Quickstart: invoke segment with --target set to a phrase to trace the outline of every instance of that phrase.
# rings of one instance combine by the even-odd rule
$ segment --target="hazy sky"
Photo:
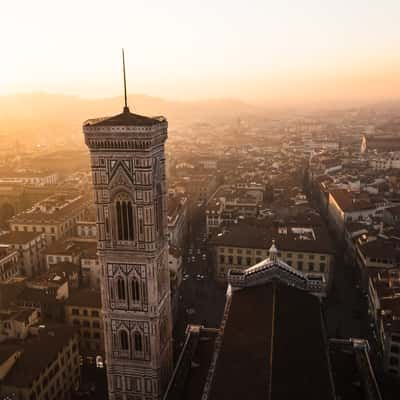
[[[121,90],[121,47],[125,47],[129,91],[170,98],[241,97],[247,100],[274,100],[331,99],[400,97],[400,0],[394,0],[197,0],[129,0],[96,1],[86,0],[0,0],[0,94],[37,91],[59,92],[89,97],[105,97],[119,95]]]

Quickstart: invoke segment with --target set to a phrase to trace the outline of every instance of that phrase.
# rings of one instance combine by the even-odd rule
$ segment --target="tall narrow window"
[[[134,345],[135,351],[140,352],[144,351],[143,350],[142,336],[140,332],[135,332],[134,335]]]
[[[126,194],[120,194],[117,198],[115,204],[116,217],[117,225],[117,240],[132,241],[134,240],[134,231],[133,208],[132,203],[129,198]]]
[[[157,184],[156,190],[155,209],[155,221],[157,236],[162,237],[163,233],[163,222],[162,201],[162,194],[161,185]]]
[[[106,232],[108,235],[109,231],[109,221],[107,215],[105,218],[105,226]]]
[[[132,281],[132,298],[134,302],[139,302],[140,300],[140,286],[139,282],[137,278],[134,278]]]
[[[117,287],[118,299],[125,302],[126,298],[125,282],[123,278],[119,277],[117,281]]]
[[[144,229],[143,226],[143,208],[139,207],[141,208],[138,208],[138,223],[139,237],[142,239]]]
[[[125,330],[121,330],[120,333],[120,346],[122,350],[127,350],[129,349],[128,336],[127,332]]]
[[[127,204],[127,208],[128,214],[127,219],[128,217],[128,240],[133,241],[133,218],[132,203],[129,201]]]
[[[147,303],[147,292],[146,283],[144,282],[142,282],[142,290],[143,300],[141,300],[145,303]]]
[[[129,224],[127,210],[127,205],[125,201],[123,201],[122,204],[122,220],[123,224],[122,228],[123,232],[123,240],[128,240],[128,228]]]
[[[122,225],[123,225],[122,221],[122,217],[121,202],[119,201],[117,201],[116,206],[117,220],[118,236],[118,240],[122,240],[123,236]]]

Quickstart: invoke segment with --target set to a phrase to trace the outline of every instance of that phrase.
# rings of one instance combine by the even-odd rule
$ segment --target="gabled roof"
[[[210,367],[210,379],[203,392],[209,400],[226,399],[237,400],[246,398],[283,400],[289,399],[328,400],[334,398],[333,383],[330,376],[330,368],[319,300],[307,292],[275,282],[244,289],[233,293],[224,328],[220,334],[220,346],[214,367]]]
[[[234,269],[229,270],[228,275],[228,283],[234,288],[243,288],[255,286],[278,280],[290,286],[296,287],[296,288],[314,293],[320,292],[322,293],[325,289],[325,282],[321,280],[313,280],[303,273],[290,266],[281,260],[272,258],[268,258],[244,270]]]
[[[97,126],[101,127],[106,126],[147,126],[145,127],[156,125],[163,122],[167,120],[163,117],[148,117],[137,114],[132,113],[128,111],[125,111],[121,113],[114,116],[98,118],[86,120],[83,124],[83,126]]]

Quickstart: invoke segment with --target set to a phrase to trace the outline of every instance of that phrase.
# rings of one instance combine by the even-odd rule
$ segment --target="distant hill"
[[[82,139],[81,125],[85,119],[116,114],[122,111],[123,103],[122,97],[99,99],[86,99],[78,97],[56,94],[38,93],[24,94],[0,96],[0,135],[6,135],[15,139],[27,141],[59,142]],[[148,115],[163,115],[167,117],[172,128],[176,124],[210,120],[231,119],[250,114],[260,114],[264,109],[240,101],[228,99],[197,101],[172,101],[144,95],[129,95],[129,105],[132,112]]]

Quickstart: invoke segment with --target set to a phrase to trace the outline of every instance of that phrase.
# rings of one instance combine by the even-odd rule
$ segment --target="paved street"
[[[353,267],[345,263],[342,256],[338,256],[336,259],[331,290],[326,301],[325,308],[327,320],[328,337],[345,338],[351,337],[356,338],[364,337],[367,333],[366,330],[368,323],[367,301],[362,292],[356,279]]]
[[[185,331],[187,324],[199,324],[209,327],[218,327],[220,323],[225,303],[225,299],[226,287],[215,283],[212,276],[212,266],[205,242],[204,230],[199,229],[197,234],[190,243],[184,255],[184,279],[179,290],[178,318],[174,328],[174,343],[175,355],[179,351],[184,339]]]

